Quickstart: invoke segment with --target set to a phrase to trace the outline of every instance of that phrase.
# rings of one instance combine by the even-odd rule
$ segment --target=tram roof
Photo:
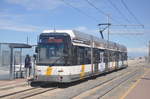
[[[126,52],[127,52],[127,48],[123,45],[121,45],[117,43],[110,41],[109,42],[109,49],[108,46],[108,41],[94,36],[89,34],[86,34],[82,32],[75,30],[45,30],[41,33],[65,33],[69,34],[71,38],[74,45],[85,46],[89,46],[90,48],[91,44],[91,41],[95,42],[94,43],[94,47],[100,48],[103,49],[107,49],[115,51]]]

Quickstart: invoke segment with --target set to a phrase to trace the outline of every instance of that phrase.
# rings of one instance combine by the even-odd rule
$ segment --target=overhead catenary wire
[[[100,13],[108,17],[109,15],[109,18],[117,23],[121,23],[119,22],[113,18],[107,13],[106,13],[102,10],[97,7],[91,2],[89,0],[85,0],[90,6],[94,8]]]
[[[97,10],[98,12],[106,16],[109,16],[110,20],[111,18],[112,20],[117,22],[118,24],[118,21],[114,20],[115,19],[111,17],[102,10],[97,7],[92,3],[88,0],[84,0],[88,2],[87,3]],[[135,17],[135,20],[137,21],[138,25],[134,24],[136,25],[128,24],[130,25],[123,25],[119,24],[118,26],[125,26],[127,29],[127,26],[140,26],[144,28],[144,24],[143,26],[141,23],[134,15],[134,14],[131,15]],[[126,18],[125,20],[128,22],[130,21]],[[118,10],[116,10],[120,13],[122,11]],[[118,7],[115,7],[115,9],[118,9]],[[123,14],[120,15],[125,16]],[[131,10],[130,13],[132,13]],[[123,37],[120,35],[119,35],[119,36]],[[118,25],[113,25],[116,26]],[[127,7],[127,6],[126,5],[126,7]],[[128,8],[128,10],[129,10],[129,9]],[[129,37],[130,37],[130,36],[129,35]]]
[[[128,12],[135,20],[138,24],[142,25],[140,21],[138,19],[129,8],[125,2],[123,1],[125,0],[121,0],[121,2]]]
[[[87,17],[88,17],[94,21],[97,22],[99,22],[99,20],[98,20],[94,17],[89,15],[89,14],[74,6],[70,3],[64,0],[59,0],[61,1],[72,8],[79,12]],[[94,8],[100,13],[108,17],[109,15],[109,18],[117,22],[118,24],[119,22],[113,18],[108,14],[106,13],[102,10],[97,7],[92,3],[88,0],[84,0],[87,1],[88,5],[89,4]],[[130,25],[122,25],[120,23],[119,26],[124,26],[126,27]],[[141,26],[141,24],[138,24],[138,26]],[[114,26],[118,26],[118,25],[111,25]],[[133,26],[132,24],[131,26]],[[142,24],[142,26],[143,26],[143,25]]]
[[[97,7],[91,2],[89,0],[85,0],[87,3],[97,10],[97,11],[106,16],[107,16],[109,15],[102,10]]]
[[[68,2],[67,2],[64,0],[59,0],[61,1],[72,8],[81,13],[87,17],[88,17],[92,20],[96,22],[100,21],[95,18],[96,17],[91,16],[78,8],[72,5]]]
[[[113,7],[124,19],[126,21],[129,23],[131,23],[129,20],[120,10],[111,0],[108,0],[108,1]]]

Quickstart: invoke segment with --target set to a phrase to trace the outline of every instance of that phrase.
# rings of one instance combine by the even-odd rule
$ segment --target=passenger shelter
[[[21,43],[0,43],[0,80],[12,80],[16,78],[22,78],[24,73],[23,68],[23,64],[22,64],[24,61],[22,53],[23,50],[29,48],[27,49],[32,48],[32,46],[27,44]]]

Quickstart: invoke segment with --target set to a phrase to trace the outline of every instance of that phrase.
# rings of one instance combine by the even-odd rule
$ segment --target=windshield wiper
[[[64,58],[66,56],[64,55],[54,61],[52,64],[52,66],[58,61]]]

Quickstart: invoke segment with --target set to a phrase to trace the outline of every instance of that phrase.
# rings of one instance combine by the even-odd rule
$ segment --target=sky
[[[88,0],[88,1],[94,5],[97,9],[92,6],[85,0],[0,0],[0,43],[6,42],[25,43],[27,42],[27,37],[29,37],[29,44],[36,44],[38,35],[44,30],[51,29],[75,29],[95,36],[100,37],[98,24],[103,23],[107,23],[107,15],[111,16],[110,17],[110,22],[113,26],[110,26],[110,40],[127,46],[129,54],[128,56],[131,57],[142,56],[146,56],[148,52],[148,43],[150,35],[150,19],[149,21],[150,15],[149,11],[150,9],[150,5],[149,7],[150,1],[148,0],[123,0],[126,4],[131,12],[136,16],[137,20],[133,17],[120,0]],[[107,39],[107,30],[104,33],[104,38]],[[138,24],[143,24],[144,28],[141,26]],[[119,25],[127,25],[126,27]]]

